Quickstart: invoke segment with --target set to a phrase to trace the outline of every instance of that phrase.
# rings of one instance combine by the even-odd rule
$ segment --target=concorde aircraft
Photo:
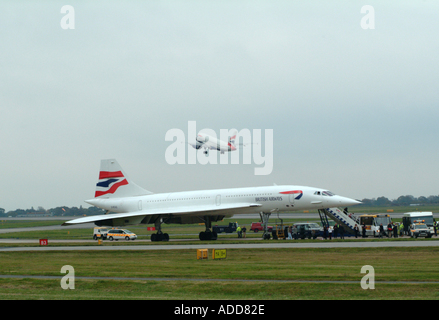
[[[346,207],[360,203],[359,201],[336,195],[327,190],[318,188],[292,185],[280,185],[257,187],[238,188],[190,191],[155,194],[142,188],[130,180],[115,159],[101,160],[99,180],[96,186],[95,198],[85,202],[108,211],[107,214],[80,218],[64,222],[65,226],[92,222],[99,226],[120,226],[140,224],[154,224],[157,232],[151,236],[151,241],[169,241],[169,235],[162,232],[161,227],[162,223],[186,224],[205,223],[206,230],[198,235],[201,240],[217,240],[217,234],[211,230],[212,223],[237,214],[252,214],[259,213],[263,221],[268,222],[269,214],[302,210],[338,207]]]

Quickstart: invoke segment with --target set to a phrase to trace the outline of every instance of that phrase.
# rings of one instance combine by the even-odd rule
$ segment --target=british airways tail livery
[[[259,213],[268,219],[271,213],[289,212],[293,211],[337,207],[347,207],[361,202],[336,195],[324,189],[303,186],[287,185],[191,191],[155,194],[142,188],[130,180],[115,159],[101,160],[99,180],[96,186],[95,198],[85,202],[113,213],[109,214],[80,218],[65,222],[63,225],[70,225],[93,222],[99,226],[120,226],[140,224],[154,224],[158,233],[152,235],[151,240],[156,241],[169,240],[169,235],[161,231],[162,223],[174,223],[180,224],[205,223],[206,230],[200,233],[200,240],[215,240],[218,236],[211,230],[212,223],[237,214],[252,214]]]
[[[99,176],[99,181],[96,186],[95,198],[117,198],[141,196],[151,194],[153,193],[140,187],[130,180],[126,174],[119,165],[115,159],[111,159],[109,160],[102,160],[101,162]],[[120,187],[125,186],[122,188]]]

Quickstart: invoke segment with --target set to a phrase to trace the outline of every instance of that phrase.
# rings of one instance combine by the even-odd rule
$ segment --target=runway
[[[131,245],[103,246],[99,245],[93,246],[52,246],[30,247],[4,247],[0,248],[0,252],[23,251],[113,251],[123,250],[126,251],[146,250],[185,250],[208,249],[269,249],[312,248],[372,248],[395,247],[439,247],[439,241],[431,240],[397,241],[359,241],[353,241],[335,242],[329,241],[300,243],[302,242],[287,242],[275,241],[259,243],[251,243],[215,244],[211,243],[201,244],[168,244],[146,245]]]
[[[144,245],[137,243],[142,242],[150,242],[150,240],[137,240],[135,245],[98,245],[95,240],[63,240],[49,239],[49,246],[33,247],[0,247],[0,252],[13,251],[78,251],[82,250],[97,251],[138,250],[184,250],[209,249],[253,249],[276,248],[363,248],[396,247],[432,247],[439,246],[439,241],[431,240],[388,241],[364,241],[361,239],[351,239],[343,242],[325,241],[308,242],[304,243],[299,240],[285,242],[281,240],[277,241],[272,240],[268,241],[260,240],[260,243],[246,243],[246,239],[240,239],[240,243],[221,244],[209,243],[191,244],[184,244],[184,242],[193,241],[198,241],[198,239],[180,239],[172,240],[167,243]],[[93,228],[95,224],[87,223],[66,228],[60,225],[25,228],[20,228],[0,229],[0,233],[5,233],[27,231],[35,231],[80,228]],[[295,213],[293,214],[282,214],[279,218],[286,219],[318,219],[318,214],[313,214]],[[0,243],[11,244],[39,244],[39,239],[0,239]],[[242,218],[258,219],[260,215],[236,215],[232,217],[238,219]],[[79,244],[74,246],[64,246],[63,243],[74,243]],[[52,220],[66,220],[66,217],[57,217]],[[395,218],[403,214],[390,214]],[[95,245],[80,245],[86,243],[95,243]],[[177,244],[173,244],[169,242],[182,242]],[[226,238],[229,240],[238,240],[236,239]]]

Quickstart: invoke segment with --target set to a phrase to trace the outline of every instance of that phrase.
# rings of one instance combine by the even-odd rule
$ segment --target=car
[[[263,231],[263,226],[261,222],[252,222],[250,230],[255,232],[256,233],[260,231]],[[268,226],[268,228],[267,226],[268,232],[272,232],[273,228],[272,226]]]
[[[306,222],[308,223],[295,223],[292,228],[293,232],[293,236],[295,240],[299,238],[304,239],[306,238],[311,239],[311,238],[315,239],[322,233],[323,229],[316,223],[312,223]]]
[[[137,239],[137,235],[134,233],[126,229],[109,229],[107,233],[107,237],[110,241],[122,239],[129,240],[133,240]]]
[[[423,223],[415,223],[411,225],[410,230],[410,235],[415,238],[422,237],[430,238],[431,236],[430,230],[429,229],[427,225]]]

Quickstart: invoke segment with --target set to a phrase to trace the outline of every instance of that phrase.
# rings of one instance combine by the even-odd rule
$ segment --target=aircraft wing
[[[108,220],[117,220],[121,222],[129,221],[129,224],[139,224],[145,217],[157,215],[164,216],[172,215],[173,216],[183,216],[187,217],[194,216],[203,216],[208,215],[217,216],[221,215],[228,216],[226,215],[245,213],[251,208],[263,206],[261,204],[253,203],[234,203],[232,204],[221,204],[220,206],[212,205],[205,205],[193,207],[193,206],[170,208],[166,208],[150,210],[146,210],[128,213],[122,213],[102,215],[93,216],[80,218],[68,221],[62,224],[62,226],[66,226],[87,223],[92,223]]]
[[[203,143],[198,141],[194,144],[190,142],[187,142],[187,144],[188,144],[194,148],[198,150],[199,149],[206,143]]]

